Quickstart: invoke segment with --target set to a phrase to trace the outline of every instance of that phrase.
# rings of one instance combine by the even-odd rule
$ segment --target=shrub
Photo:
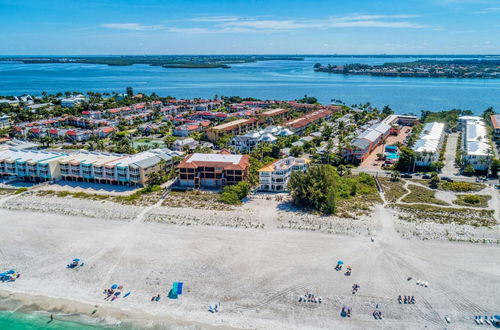
[[[15,194],[20,194],[29,190],[25,187],[20,187],[22,188],[18,188],[15,192]]]
[[[465,182],[445,182],[441,184],[441,188],[444,190],[452,191],[457,192],[478,191],[483,189],[485,185],[481,184]]]
[[[478,196],[474,195],[465,195],[463,198],[464,202],[468,203],[469,204],[478,204],[482,201],[481,200]]]
[[[238,184],[226,186],[223,190],[220,195],[220,200],[225,203],[233,205],[241,203],[241,200],[247,196],[250,190],[250,184],[246,182],[239,182]]]

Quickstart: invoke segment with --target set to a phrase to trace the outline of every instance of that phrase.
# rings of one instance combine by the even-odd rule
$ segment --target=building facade
[[[181,161],[177,167],[178,171],[178,186],[193,188],[220,188],[232,184],[247,180],[249,168],[249,155],[236,155],[225,152],[216,154],[207,154],[197,153],[191,154]]]
[[[459,117],[459,123],[462,130],[462,159],[464,166],[471,165],[476,171],[483,172],[488,171],[493,156],[493,152],[489,140],[486,124],[481,117],[470,116]]]
[[[27,181],[38,182],[49,181],[60,178],[60,173],[59,160],[65,157],[67,154],[63,153],[39,151],[33,150],[23,150],[10,149],[6,150],[0,151],[0,177],[16,177],[19,179]]]
[[[208,129],[207,134],[208,139],[212,142],[216,142],[220,137],[228,134],[235,135],[242,134],[257,128],[258,122],[256,118],[251,118],[247,119],[240,119],[212,127],[212,128]]]
[[[259,188],[261,191],[278,192],[282,192],[287,189],[287,185],[293,171],[306,171],[309,165],[310,160],[306,158],[299,158],[289,157],[277,161],[260,169],[259,172]]]

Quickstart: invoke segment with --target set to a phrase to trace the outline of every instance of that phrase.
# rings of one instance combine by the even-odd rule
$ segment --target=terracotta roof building
[[[226,152],[222,152],[217,154],[208,154],[196,153],[188,155],[177,167],[178,171],[178,185],[182,187],[205,188],[218,188],[230,184],[235,184],[241,181],[246,181],[248,177],[249,167],[249,155],[240,155],[230,154]]]
[[[333,111],[325,109],[317,110],[309,113],[301,117],[295,119],[284,124],[283,126],[288,127],[295,131],[295,132],[299,132],[303,130],[312,124],[317,122],[323,119],[327,119],[331,117],[333,113]]]
[[[257,118],[250,118],[248,119],[240,119],[215,126],[211,128],[207,131],[207,136],[210,141],[213,142],[217,141],[221,136],[229,134],[237,135],[238,134],[242,134],[254,129],[257,127]]]
[[[495,114],[490,116],[492,127],[493,125],[493,138],[496,140],[500,140],[500,114]]]

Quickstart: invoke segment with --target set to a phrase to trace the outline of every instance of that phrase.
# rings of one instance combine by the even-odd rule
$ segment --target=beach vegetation
[[[470,225],[476,227],[484,226],[489,227],[496,225],[496,221],[494,217],[494,211],[490,210],[466,208],[445,208],[437,206],[425,204],[396,204],[393,206],[401,212],[399,217],[401,220],[418,223],[431,222],[442,224],[451,224]]]
[[[240,204],[243,199],[247,196],[250,190],[250,184],[246,182],[242,181],[235,184],[224,187],[220,195],[220,200],[224,203],[234,205]]]
[[[447,203],[439,199],[435,198],[435,192],[427,188],[417,185],[411,184],[407,187],[411,192],[403,198],[400,202],[409,203],[421,203],[441,205],[450,205]]]
[[[491,196],[485,195],[468,194],[465,194],[461,195],[457,195],[457,198],[453,203],[458,205],[474,207],[480,207],[484,208],[488,207],[488,202],[491,198]]]
[[[376,188],[375,180],[372,176],[365,173],[361,173],[357,176],[340,176],[336,169],[330,165],[313,165],[305,172],[293,172],[289,181],[288,186],[292,199],[293,203],[297,206],[308,208],[326,214],[334,214],[338,211],[339,204],[343,201],[363,196],[367,202],[374,201],[368,196],[375,195],[375,200],[379,202],[379,198]]]
[[[474,183],[455,181],[453,182],[444,182],[439,185],[439,188],[443,190],[457,192],[462,192],[479,191],[485,188],[485,184]]]

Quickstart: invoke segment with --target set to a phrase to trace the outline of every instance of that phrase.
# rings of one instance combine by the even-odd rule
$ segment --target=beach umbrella
[[[111,289],[117,289],[118,285],[117,284],[113,284],[111,287]]]
[[[81,260],[77,258],[76,258],[72,260],[75,262],[79,262]]]
[[[342,264],[345,263],[341,260],[340,260],[336,263],[338,264]]]
[[[10,269],[12,270],[7,271],[7,274],[14,274],[15,272],[15,270]]]

